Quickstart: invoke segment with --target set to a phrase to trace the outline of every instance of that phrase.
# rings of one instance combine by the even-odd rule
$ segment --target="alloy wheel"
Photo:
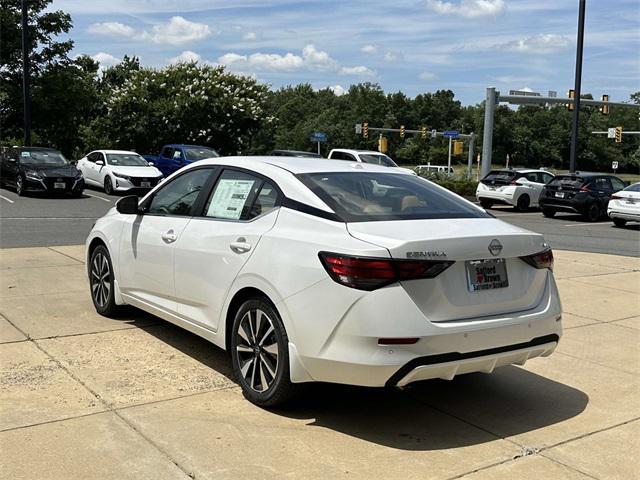
[[[91,288],[93,299],[100,308],[105,308],[109,300],[111,289],[111,274],[108,260],[103,253],[97,253],[93,260],[91,272]]]
[[[105,192],[107,195],[111,195],[113,192],[113,185],[110,178],[108,176],[105,181],[104,188]]]
[[[253,309],[246,312],[239,323],[236,335],[236,352],[239,368],[244,381],[253,391],[264,392],[274,383],[278,369],[279,352],[276,329],[273,322],[265,312],[259,309]]]

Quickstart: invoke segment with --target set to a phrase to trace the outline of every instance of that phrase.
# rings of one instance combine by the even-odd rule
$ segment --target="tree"
[[[17,138],[22,137],[23,119],[22,74],[22,55],[21,0],[3,0],[0,4],[0,34],[2,38],[0,45],[0,93],[0,139]],[[61,11],[45,11],[53,0],[29,0],[29,44],[32,84],[34,88],[41,82],[42,76],[52,66],[68,65],[72,61],[67,57],[73,46],[72,40],[59,41],[56,39],[57,35],[68,32],[71,27],[71,16]],[[34,102],[33,108],[34,114],[40,105]]]

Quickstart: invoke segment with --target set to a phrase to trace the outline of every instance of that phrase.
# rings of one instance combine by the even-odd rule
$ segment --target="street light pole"
[[[583,54],[584,26],[585,18],[586,0],[579,0],[579,11],[577,41],[576,59],[575,76],[575,82],[574,86],[575,96],[570,153],[570,171],[574,172],[576,168],[577,147],[579,131],[580,99],[581,95],[581,81]]]
[[[24,121],[24,146],[31,146],[31,105],[30,82],[30,61],[28,35],[28,0],[22,0],[22,45],[23,67],[23,99]]]

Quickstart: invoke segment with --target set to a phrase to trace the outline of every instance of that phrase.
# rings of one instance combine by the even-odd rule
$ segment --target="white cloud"
[[[377,53],[379,49],[378,46],[374,45],[366,45],[361,48],[362,53],[370,54],[372,55]]]
[[[334,85],[328,87],[336,96],[340,96],[345,94],[347,91],[345,88],[340,85]]]
[[[115,37],[131,38],[136,35],[136,31],[132,27],[118,22],[106,22],[102,23],[95,23],[90,25],[87,30],[90,33],[100,35]]]
[[[175,16],[170,18],[168,22],[154,25],[150,31],[143,31],[139,32],[130,26],[117,22],[96,23],[89,26],[87,31],[90,33],[112,37],[118,37],[144,41],[148,41],[158,44],[181,45],[205,39],[211,35],[211,31],[208,25],[202,23],[192,22],[180,16]]]
[[[401,52],[387,51],[384,56],[384,60],[388,62],[392,62],[399,61],[404,59],[404,56]]]
[[[299,55],[289,52],[284,54],[266,53],[255,53],[248,55],[243,55],[232,52],[224,54],[218,58],[218,63],[225,65],[232,70],[241,72],[256,71],[276,71],[287,72],[305,70],[328,72],[337,72],[347,75],[374,75],[373,71],[364,66],[343,67],[325,51],[319,50],[312,44],[305,45]]]
[[[201,59],[201,55],[187,49],[177,56],[169,59],[169,63],[188,63],[199,62]]]
[[[246,41],[253,41],[257,39],[258,37],[257,33],[252,31],[251,32],[247,32],[243,34],[242,39]]]
[[[374,76],[375,72],[367,67],[360,65],[361,66],[347,67],[342,67],[339,72],[340,74],[345,75],[369,76]]]
[[[498,48],[516,52],[527,52],[545,54],[565,50],[571,45],[571,40],[565,36],[554,34],[539,34],[537,35],[496,45]]]
[[[110,67],[112,67],[120,63],[122,60],[117,58],[111,54],[103,52],[100,52],[90,57],[94,60],[97,61],[99,65],[98,72],[101,75],[104,70]]]
[[[432,10],[438,13],[445,14],[450,14],[457,15],[468,18],[479,17],[489,15],[495,15],[505,10],[505,4],[504,0],[461,0],[458,2],[439,0],[426,0],[427,6]]]
[[[423,72],[419,74],[418,78],[421,80],[431,80],[436,78],[436,75],[430,72]]]

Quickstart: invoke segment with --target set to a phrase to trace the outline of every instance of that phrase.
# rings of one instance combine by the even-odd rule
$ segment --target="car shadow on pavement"
[[[577,416],[585,409],[590,398],[582,391],[515,366],[498,368],[493,374],[473,374],[460,376],[451,381],[433,380],[415,383],[403,389],[369,388],[322,383],[302,385],[302,392],[295,400],[270,413],[290,418],[309,420],[308,426],[325,428],[381,445],[404,450],[436,450],[480,444],[546,427]],[[161,322],[166,328],[148,327],[145,331],[235,382],[228,354],[202,338],[168,323]]]

